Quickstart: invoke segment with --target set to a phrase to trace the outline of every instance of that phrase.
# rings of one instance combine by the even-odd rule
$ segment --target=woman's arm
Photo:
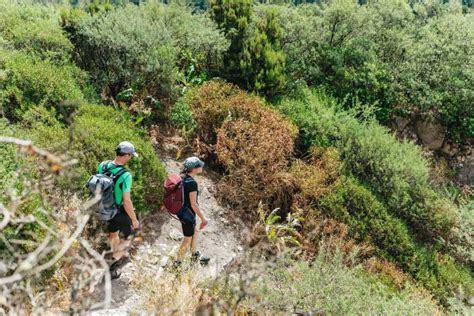
[[[198,215],[201,220],[202,223],[204,223],[203,227],[208,222],[204,215],[201,211],[197,203],[197,191],[192,191],[194,192],[190,192],[189,195],[190,199],[191,207],[196,214]]]

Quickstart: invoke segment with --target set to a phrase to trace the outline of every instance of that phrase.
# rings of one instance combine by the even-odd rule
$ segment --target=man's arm
[[[134,210],[133,203],[131,199],[131,196],[130,192],[124,192],[123,195],[123,204],[126,212],[132,221],[133,228],[136,229],[140,226],[139,225],[136,215],[136,214]]]

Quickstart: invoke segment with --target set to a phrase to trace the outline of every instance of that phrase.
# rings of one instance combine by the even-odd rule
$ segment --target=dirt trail
[[[136,312],[144,311],[140,293],[130,285],[134,271],[149,271],[158,278],[163,271],[163,267],[170,263],[180,245],[182,237],[180,222],[172,218],[167,213],[159,212],[143,219],[142,224],[143,241],[134,245],[131,262],[121,269],[122,274],[120,278],[112,281],[112,297],[111,308],[106,310],[97,310],[90,313],[94,315],[128,315],[131,311]],[[195,177],[200,187],[199,204],[205,215],[210,221],[203,231],[199,232],[198,248],[203,255],[209,256],[211,260],[208,266],[199,267],[202,278],[214,278],[237,256],[243,251],[242,245],[238,237],[239,228],[227,221],[226,216],[231,210],[220,206],[214,195],[216,175],[209,171],[205,171],[202,175]],[[160,157],[169,174],[178,173],[182,164],[167,155]],[[103,291],[96,298],[103,299]]]

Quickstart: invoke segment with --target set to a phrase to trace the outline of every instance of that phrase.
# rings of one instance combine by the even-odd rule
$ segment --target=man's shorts
[[[132,234],[132,223],[131,219],[128,215],[123,207],[121,207],[119,211],[108,223],[108,232],[110,233],[114,233],[119,231],[123,234],[125,239],[126,238]]]

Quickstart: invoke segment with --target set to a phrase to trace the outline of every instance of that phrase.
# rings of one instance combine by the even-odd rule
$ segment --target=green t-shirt
[[[131,192],[132,182],[132,177],[131,172],[127,171],[122,174],[116,182],[114,190],[116,204],[119,206],[123,205],[123,193]],[[110,170],[113,175],[117,174],[121,170],[118,165],[113,162],[109,162],[107,166],[107,170]],[[97,173],[102,174],[103,172],[104,166],[107,161],[103,161],[105,162],[100,163],[97,169]]]

